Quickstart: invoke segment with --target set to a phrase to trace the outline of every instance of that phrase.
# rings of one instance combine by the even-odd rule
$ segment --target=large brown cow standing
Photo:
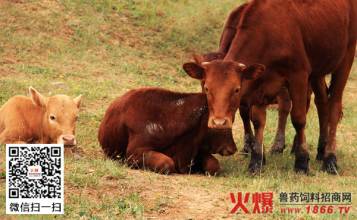
[[[275,97],[282,87],[287,85],[292,102],[291,119],[296,131],[294,141],[295,157],[295,171],[308,172],[309,153],[307,149],[305,135],[306,109],[309,81],[315,96],[315,102],[318,110],[320,129],[318,156],[323,158],[323,169],[330,173],[337,174],[336,141],[336,128],[342,113],[342,95],[353,62],[356,44],[357,32],[357,2],[353,0],[330,1],[324,0],[253,0],[245,8],[242,13],[237,32],[223,61],[214,61],[204,65],[195,63],[184,64],[186,72],[193,77],[203,80],[208,99],[210,111],[210,121],[219,119],[223,121],[218,127],[223,128],[230,127],[234,113],[231,108],[238,107],[240,103],[245,103],[249,106],[257,106],[252,114],[252,120],[257,128],[264,126],[265,118],[265,104]],[[264,159],[262,141],[262,132],[259,136],[259,144],[254,145],[249,166],[250,172],[255,172],[260,169]],[[256,63],[263,64],[267,69],[262,73],[256,70],[256,74],[248,76],[236,71],[232,66],[239,66],[238,62],[247,66]],[[331,83],[327,91],[326,87],[325,76],[331,73]],[[232,98],[234,93],[239,88],[239,99]],[[230,77],[222,78],[222,73]],[[197,77],[198,72],[201,77]]]

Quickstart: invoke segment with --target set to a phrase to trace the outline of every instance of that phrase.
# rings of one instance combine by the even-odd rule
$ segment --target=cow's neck
[[[266,40],[263,36],[258,34],[254,30],[254,26],[249,29],[239,29],[238,32],[233,41],[230,48],[227,53],[224,60],[227,61],[233,61],[242,63],[248,65],[255,63],[263,63],[264,59],[265,59],[266,47],[265,45],[267,44]]]
[[[208,115],[208,108],[206,95],[203,93],[194,93],[187,97],[186,96],[185,105],[188,106],[184,109],[187,109],[189,113],[190,112],[189,116],[193,126],[194,126],[199,122],[206,116],[204,115]]]
[[[206,95],[202,93],[196,93],[198,94],[193,94],[186,98],[187,111],[192,113],[189,116],[189,121],[187,124],[187,135],[191,135],[193,137],[190,137],[191,144],[177,150],[175,157],[178,161],[180,161],[178,166],[181,173],[185,173],[190,166],[191,162],[195,159],[199,150],[201,146],[206,133],[208,129],[208,108]]]
[[[277,36],[272,27],[271,21],[272,19],[276,20],[277,18],[272,14],[266,10],[266,4],[273,4],[269,1],[253,0],[244,8],[237,29],[237,31],[224,60],[231,61],[237,61],[249,65],[255,63],[264,63],[265,59],[270,57],[264,57],[268,54],[270,54],[269,47],[271,47],[271,43],[272,36]]]
[[[274,58],[279,57],[279,53],[273,45],[272,40],[275,41],[273,36],[267,36],[270,34],[265,34],[264,29],[266,28],[257,26],[258,27],[247,27],[239,30],[224,60],[227,61],[233,61],[245,64],[247,66],[257,63],[262,64],[266,66],[266,71],[264,72],[262,77],[257,80],[246,80],[242,81],[242,91],[242,100],[249,99],[245,102],[253,104],[264,104],[274,97],[285,83],[284,82],[284,77],[281,77],[281,71],[274,68]],[[255,31],[258,29],[264,32]]]

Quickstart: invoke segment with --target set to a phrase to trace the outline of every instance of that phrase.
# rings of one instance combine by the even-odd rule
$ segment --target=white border
[[[62,144],[6,144],[6,214],[64,214],[64,160],[64,145]],[[9,162],[9,147],[51,147],[60,147],[61,151],[61,185],[61,195],[62,193],[61,199],[47,199],[39,198],[23,199],[19,198],[13,199],[8,198],[9,184],[9,174],[8,176],[9,170],[8,164]],[[26,202],[30,202],[28,203],[34,202],[39,203],[45,205],[50,203],[55,202],[61,203],[61,212],[52,212],[52,210],[47,211],[35,212],[21,212],[21,210],[18,212],[12,212],[10,209],[10,203],[13,202],[19,202],[17,203]]]

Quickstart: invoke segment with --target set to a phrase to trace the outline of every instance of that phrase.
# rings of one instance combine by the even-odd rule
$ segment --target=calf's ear
[[[45,97],[41,94],[35,89],[33,87],[29,87],[29,92],[32,100],[34,104],[41,107],[45,107],[46,105],[46,97]]]
[[[188,75],[193,78],[202,80],[204,76],[204,68],[198,64],[193,62],[191,62],[183,64],[183,68]]]
[[[261,64],[253,64],[243,70],[242,73],[243,78],[250,80],[253,80],[259,78],[265,70],[265,66]]]
[[[80,95],[73,99],[73,100],[75,103],[78,109],[80,107],[82,98],[82,95]]]

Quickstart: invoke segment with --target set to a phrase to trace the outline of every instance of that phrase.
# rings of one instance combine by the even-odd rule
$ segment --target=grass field
[[[243,1],[235,0],[156,0],[95,1],[85,0],[59,0],[55,1],[13,0],[0,2],[0,105],[15,94],[26,94],[29,86],[33,86],[45,95],[63,93],[74,96],[82,94],[84,98],[77,130],[77,140],[80,150],[78,154],[66,158],[65,169],[65,216],[43,216],[43,218],[70,219],[145,219],[151,217],[159,219],[320,219],[357,219],[357,199],[353,201],[352,213],[348,216],[332,215],[316,215],[303,213],[296,215],[285,215],[280,213],[280,207],[276,205],[273,214],[261,215],[228,214],[233,206],[229,199],[229,192],[252,192],[271,191],[275,193],[274,202],[278,204],[278,192],[350,192],[357,196],[357,95],[357,64],[353,69],[344,94],[344,116],[340,124],[337,136],[338,150],[339,176],[332,176],[320,171],[321,164],[315,160],[318,135],[318,121],[315,106],[310,108],[306,133],[310,151],[310,162],[311,176],[297,174],[293,172],[294,156],[289,154],[294,132],[289,120],[287,130],[287,148],[282,155],[267,155],[267,165],[260,175],[253,177],[246,172],[249,160],[238,153],[230,157],[219,157],[223,170],[218,176],[191,175],[161,175],[146,171],[133,170],[123,165],[105,159],[97,140],[97,129],[106,108],[112,100],[130,89],[145,86],[156,86],[179,91],[199,91],[199,83],[186,76],[181,67],[182,63],[190,59],[191,53],[212,51],[217,48],[220,34],[228,12]],[[277,111],[269,110],[264,139],[266,153],[273,141],[277,124]],[[0,176],[0,218],[6,218],[5,213],[5,180]],[[238,147],[242,149],[242,124],[238,116],[234,126],[234,136]],[[5,169],[5,146],[0,148],[0,171]],[[16,216],[12,219],[20,219],[26,217]],[[38,219],[34,216],[28,219]]]

